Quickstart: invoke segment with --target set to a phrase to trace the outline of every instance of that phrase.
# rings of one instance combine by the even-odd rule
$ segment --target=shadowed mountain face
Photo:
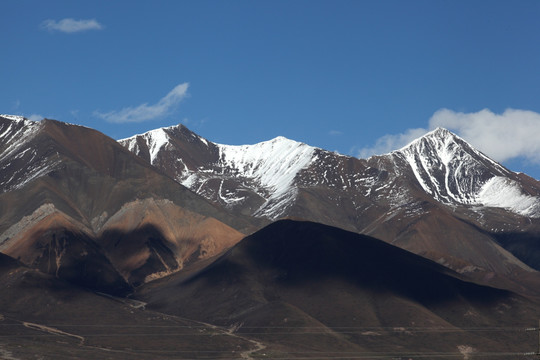
[[[138,294],[156,310],[225,325],[240,324],[238,331],[249,334],[270,343],[297,345],[298,349],[317,348],[335,349],[341,346],[351,349],[358,348],[376,350],[383,338],[387,351],[455,351],[460,346],[470,346],[479,351],[488,351],[490,346],[499,351],[506,348],[491,341],[506,337],[495,334],[494,339],[468,329],[524,326],[540,312],[533,303],[510,292],[479,285],[462,280],[461,276],[440,265],[373,238],[314,223],[285,220],[277,222],[246,238],[213,263],[202,270],[173,276],[145,285]],[[453,332],[444,338],[429,334],[425,329],[440,329]],[[318,329],[315,333],[305,332],[309,328]],[[522,342],[514,333],[512,339]],[[402,328],[402,333],[391,330]]]
[[[106,292],[125,293],[130,287],[179,270],[188,263],[216,255],[238,242],[243,236],[242,232],[255,228],[250,219],[231,215],[180,185],[140,158],[127,151],[115,141],[92,129],[51,120],[36,122],[14,117],[0,117],[1,150],[0,159],[0,251],[21,260],[25,264],[62,278]]]

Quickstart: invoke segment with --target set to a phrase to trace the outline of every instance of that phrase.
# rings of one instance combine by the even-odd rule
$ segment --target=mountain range
[[[406,146],[389,154],[365,159],[359,159],[316,148],[281,137],[254,145],[235,146],[214,144],[180,125],[159,129],[118,142],[127,149],[160,169],[178,182],[215,204],[233,213],[274,220],[287,217],[313,221],[376,237],[440,263],[477,280],[490,277],[507,286],[517,277],[522,284],[532,269],[539,270],[540,259],[535,240],[540,234],[540,182],[525,175],[512,172],[495,162],[449,131],[439,128]],[[529,287],[537,288],[534,280]]]
[[[54,120],[31,121],[20,116],[0,115],[0,266],[5,291],[0,297],[5,331],[21,334],[0,345],[0,351],[14,358],[32,358],[36,354],[95,358],[112,351],[111,358],[273,358],[358,358],[443,356],[470,358],[491,352],[515,354],[531,341],[516,329],[530,325],[540,314],[540,181],[506,169],[448,130],[439,128],[391,153],[364,159],[338,154],[281,137],[253,145],[225,145],[213,143],[180,124],[117,141],[93,129]],[[170,333],[174,323],[181,323],[185,337],[207,332],[224,337],[222,342],[199,340],[182,353]],[[88,332],[88,326],[105,329],[112,319],[137,329],[115,342]],[[151,345],[134,341],[139,330],[163,326],[162,338]],[[53,339],[40,339],[33,352],[19,350],[29,336],[42,332]],[[59,347],[54,337],[71,340]]]

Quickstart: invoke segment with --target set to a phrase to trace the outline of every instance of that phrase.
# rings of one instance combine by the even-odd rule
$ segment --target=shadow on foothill
[[[50,228],[31,241],[32,247],[28,250],[31,255],[18,258],[28,266],[85,288],[117,296],[125,296],[131,293],[134,288],[142,284],[147,277],[155,273],[179,269],[179,265],[173,252],[174,247],[154,225],[146,225],[133,231],[105,231],[100,237],[93,237],[85,233],[73,231],[63,228]]]

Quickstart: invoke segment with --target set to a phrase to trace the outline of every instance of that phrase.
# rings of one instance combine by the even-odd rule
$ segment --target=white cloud
[[[365,158],[375,154],[383,154],[401,148],[413,140],[438,127],[446,128],[464,139],[473,146],[498,162],[503,162],[511,159],[522,158],[534,163],[540,164],[540,141],[538,135],[540,131],[540,114],[532,111],[511,109],[507,109],[501,114],[496,114],[487,109],[472,113],[455,112],[448,109],[442,109],[435,112],[430,119],[428,129],[419,128],[415,129],[409,129],[401,134],[387,134],[378,139],[374,146],[362,148],[358,153],[359,157]]]
[[[331,130],[330,132],[329,130],[329,135],[334,136],[339,136],[343,134],[343,132],[341,131],[335,130]]]
[[[446,109],[442,109],[434,113],[429,122],[431,128],[444,127],[456,133],[478,149],[497,161],[501,162],[516,158],[524,158],[534,163],[540,164],[540,141],[538,136],[540,132],[540,114],[532,111],[508,109],[501,114],[496,114],[487,109],[472,113],[461,113]]]
[[[91,30],[100,30],[105,27],[94,19],[86,19],[76,20],[72,18],[66,18],[61,20],[57,21],[50,19],[43,21],[41,25],[44,29],[51,31],[58,31],[66,33],[72,33]]]
[[[171,112],[188,94],[187,92],[189,84],[187,83],[183,83],[178,85],[154,105],[142,104],[136,107],[129,107],[116,111],[112,111],[105,113],[95,112],[96,115],[111,123],[124,123],[133,122],[137,123],[152,120],[163,117]]]
[[[401,134],[387,134],[376,140],[375,145],[370,147],[365,147],[359,150],[357,156],[361,158],[366,158],[372,155],[379,154],[384,154],[401,148],[406,145],[412,141],[425,134],[428,130],[421,128],[414,129],[409,129],[405,132]]]
[[[45,118],[42,115],[38,114],[32,114],[28,116],[24,116],[27,118],[32,121],[40,121]]]

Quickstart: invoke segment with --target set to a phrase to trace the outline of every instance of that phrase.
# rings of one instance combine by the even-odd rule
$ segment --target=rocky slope
[[[27,265],[99,290],[125,292],[132,286],[180,270],[187,262],[200,260],[217,254],[233,245],[245,235],[241,233],[254,227],[248,219],[230,215],[174,181],[148,163],[127,151],[114,140],[92,129],[51,120],[35,122],[18,117],[1,116],[0,121],[0,169],[0,251],[19,259]]]
[[[540,188],[537,182],[510,171],[476,150],[462,139],[445,129],[439,128],[416,140],[404,148],[385,155],[363,160],[344,156],[281,137],[254,145],[237,146],[214,144],[192,132],[182,125],[158,129],[118,141],[134,153],[160,168],[184,185],[212,200],[233,209],[238,208],[244,211],[249,197],[241,191],[258,194],[263,205],[254,209],[249,207],[253,215],[277,218],[288,214],[287,209],[296,201],[299,188],[323,186],[343,190],[352,189],[372,198],[387,185],[386,176],[394,177],[407,175],[412,171],[416,184],[432,198],[442,203],[502,208],[524,216],[540,218]],[[395,190],[390,200],[397,204],[404,201]]]

